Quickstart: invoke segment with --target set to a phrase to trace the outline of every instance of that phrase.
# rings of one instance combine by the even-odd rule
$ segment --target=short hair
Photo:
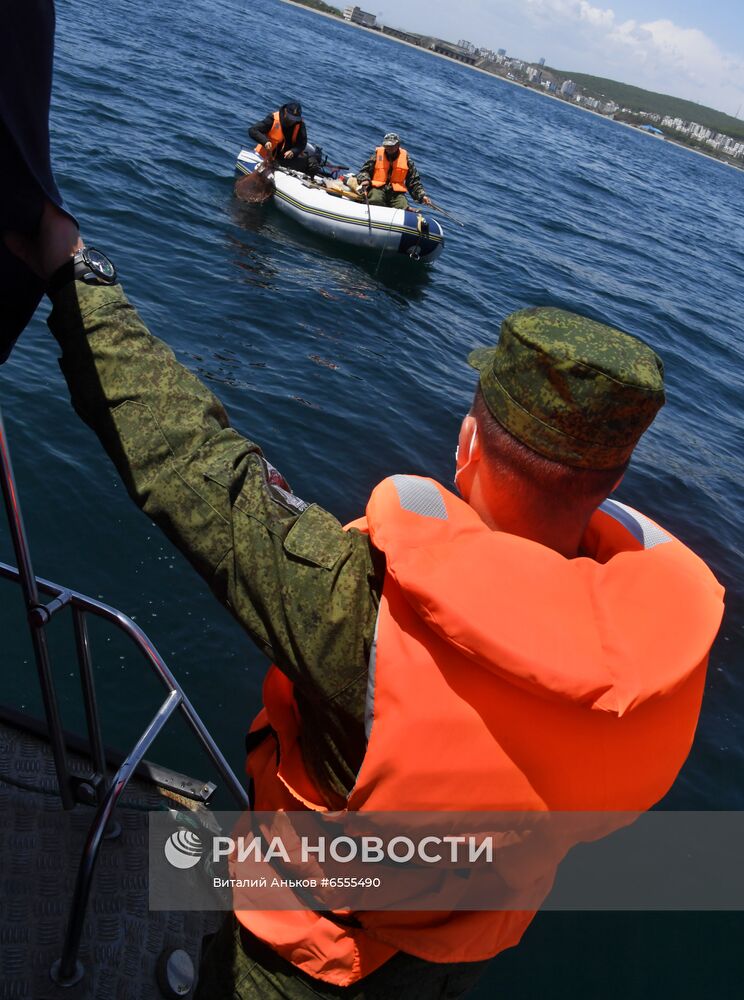
[[[488,408],[479,383],[475,392],[471,413],[475,419],[483,454],[489,466],[497,469],[501,475],[508,475],[523,489],[530,489],[548,494],[556,505],[597,506],[609,495],[627,468],[628,462],[614,469],[589,469],[573,467],[546,457],[520,441],[500,424]]]

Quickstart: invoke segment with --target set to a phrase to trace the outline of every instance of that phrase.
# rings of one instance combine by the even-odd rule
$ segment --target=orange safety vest
[[[286,140],[285,135],[280,120],[280,114],[277,110],[273,116],[273,123],[267,137],[272,143],[272,150],[267,150],[263,144],[259,143],[255,148],[255,152],[266,159],[280,151]],[[300,127],[299,121],[292,130],[290,141],[292,147],[296,141]]]
[[[376,188],[381,188],[390,183],[394,191],[401,193],[407,193],[406,180],[409,168],[407,151],[401,147],[398,155],[394,161],[390,161],[385,154],[385,147],[381,146],[376,149],[375,167],[371,181],[371,185]]]
[[[347,804],[348,810],[569,811],[645,811],[666,794],[690,750],[699,713],[708,654],[722,617],[722,588],[699,557],[643,515],[610,499],[593,514],[584,537],[581,557],[569,559],[534,541],[489,529],[469,505],[433,480],[397,475],[382,482],[371,494],[365,518],[350,526],[368,532],[373,545],[385,554],[386,570],[370,670],[366,753]],[[536,854],[523,879],[504,863],[504,874],[515,908],[496,912],[356,912],[351,926],[316,911],[237,911],[237,917],[247,929],[308,975],[345,987],[363,977],[400,950],[433,962],[478,961],[517,944],[551,886],[558,863],[571,844],[554,857]],[[269,725],[274,733],[248,755],[247,770],[254,783],[256,811],[325,809],[323,797],[304,764],[299,739],[302,723],[289,679],[273,666],[264,682],[264,707],[250,731]]]

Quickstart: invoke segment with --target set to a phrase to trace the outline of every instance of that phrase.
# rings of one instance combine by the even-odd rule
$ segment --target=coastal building
[[[576,85],[574,81],[569,79],[564,81],[560,88],[560,92],[563,96],[570,97],[574,94],[576,89]]]
[[[408,32],[386,25],[381,28],[383,34],[411,44],[420,46],[424,44],[424,37],[418,34]]]
[[[534,66],[530,66],[527,70],[526,74],[529,81],[535,83],[539,83],[541,79],[542,72],[539,68]]]
[[[497,50],[497,56],[502,58],[503,60],[506,56],[506,50],[503,48],[501,48]]]
[[[709,128],[703,126],[699,124],[693,123],[690,133],[691,136],[702,141],[706,140],[712,137],[713,131]]]
[[[478,61],[475,55],[456,44],[439,39],[433,38],[427,46],[431,50],[437,53],[470,65],[474,65]]]
[[[545,57],[541,57],[538,62],[538,64],[540,67],[544,67],[545,65]]]
[[[370,13],[362,10],[357,6],[348,6],[343,12],[344,19],[352,23],[370,28],[376,26],[376,15]]]
[[[475,55],[478,50],[474,44],[469,41],[463,39],[458,41],[457,45],[464,50],[471,54]]]

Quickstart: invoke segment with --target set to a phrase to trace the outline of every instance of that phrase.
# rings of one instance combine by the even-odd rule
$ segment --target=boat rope
[[[387,237],[393,229],[393,220],[395,216],[394,210],[390,222],[386,230],[381,249],[373,276],[376,277],[379,270],[386,247],[387,241]],[[370,214],[370,226],[371,224],[371,212]]]

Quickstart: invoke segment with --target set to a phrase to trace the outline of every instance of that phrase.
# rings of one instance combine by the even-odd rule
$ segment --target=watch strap
[[[106,281],[93,270],[85,258],[84,249],[81,249],[72,257],[60,266],[50,277],[46,285],[46,294],[51,297],[63,287],[75,280],[82,280],[96,284],[115,284],[116,277],[113,281]]]

